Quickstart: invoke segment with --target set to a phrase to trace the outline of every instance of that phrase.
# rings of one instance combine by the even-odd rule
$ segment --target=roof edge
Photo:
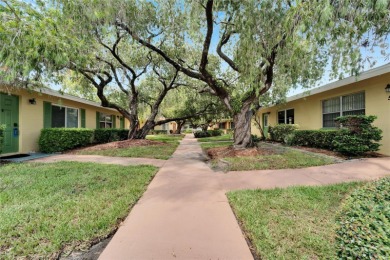
[[[378,76],[388,73],[390,73],[390,63],[363,72],[357,76],[352,76],[333,82],[324,85],[310,90],[310,89],[306,92],[300,93],[287,98],[285,102],[289,102],[297,100],[306,97],[325,92],[334,89],[347,85],[358,82]],[[273,106],[269,106],[271,107],[275,106],[274,104]]]

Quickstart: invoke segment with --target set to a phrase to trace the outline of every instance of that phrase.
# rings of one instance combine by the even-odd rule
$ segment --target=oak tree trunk
[[[243,148],[252,147],[253,145],[252,139],[251,136],[251,121],[253,114],[253,112],[251,108],[251,104],[249,101],[248,103],[244,103],[241,109],[238,113],[235,113],[233,117],[233,121],[235,126],[234,135],[234,148],[242,149]]]

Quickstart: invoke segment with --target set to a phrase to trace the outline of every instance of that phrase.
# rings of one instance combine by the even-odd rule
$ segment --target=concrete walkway
[[[227,191],[236,189],[284,187],[294,185],[321,185],[346,181],[374,179],[390,174],[390,158],[357,160],[333,165],[291,170],[278,170],[219,173],[213,172],[204,162],[202,150],[195,139],[187,135],[183,140],[171,159],[165,163],[149,186],[140,201],[136,204],[107,247],[101,255],[99,259],[253,259],[244,237],[239,227],[225,195]]]

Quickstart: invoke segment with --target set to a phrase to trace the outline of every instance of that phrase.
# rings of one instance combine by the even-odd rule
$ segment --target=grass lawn
[[[205,150],[212,148],[223,147],[227,147],[233,145],[233,141],[229,141],[231,142],[214,142],[200,143],[201,148]]]
[[[213,168],[221,168],[218,170],[229,171],[261,170],[272,169],[277,169],[300,168],[325,165],[335,163],[336,159],[332,157],[321,154],[317,154],[298,150],[287,147],[260,143],[256,153],[253,149],[252,153],[246,154],[246,150],[238,150],[233,153],[232,151],[224,153],[222,157],[211,158],[211,164]],[[203,150],[208,153],[208,149],[228,147],[232,145],[234,141],[228,142],[223,142],[213,141],[215,142],[200,143]],[[221,158],[225,162],[222,167],[219,160],[220,160]],[[208,154],[212,157],[215,156]]]
[[[334,163],[334,159],[320,155],[310,154],[298,151],[291,150],[281,154],[269,155],[254,156],[242,157],[227,157],[223,159],[229,163],[229,169],[227,170],[234,171],[257,170],[274,169],[283,169],[302,168],[314,166],[318,166],[330,164]]]
[[[131,208],[141,196],[157,170],[154,166],[125,166],[70,162],[60,162],[49,164],[11,164],[0,167],[0,259],[31,258],[56,258],[62,252],[68,252],[73,249],[85,249],[89,247],[92,241],[96,241],[106,237],[115,230],[123,218],[127,216]]]
[[[197,138],[198,142],[206,142],[223,141],[232,141],[232,135],[227,134],[225,135],[211,137],[199,138]]]
[[[352,190],[362,185],[362,183],[346,183],[334,185],[318,187],[293,187],[284,189],[260,190],[252,190],[229,192],[228,198],[233,209],[246,234],[252,243],[258,257],[262,259],[337,259],[337,255],[335,242],[336,218],[345,197],[350,194]]]
[[[132,146],[125,148],[120,148],[103,150],[89,151],[79,151],[78,154],[99,155],[105,156],[124,157],[152,158],[165,160],[169,159],[176,149],[179,144],[179,142],[184,136],[170,135],[149,135],[145,138],[153,141],[157,141],[167,143],[164,145],[159,145],[137,146]]]

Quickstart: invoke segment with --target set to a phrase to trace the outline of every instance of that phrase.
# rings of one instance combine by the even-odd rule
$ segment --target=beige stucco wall
[[[96,127],[96,111],[112,115],[120,116],[120,113],[115,110],[101,107],[94,106],[87,104],[49,95],[33,91],[19,90],[13,90],[12,94],[19,97],[19,153],[35,152],[39,150],[38,145],[38,141],[41,129],[43,128],[43,103],[44,101],[68,107],[76,108],[78,109],[85,109],[86,115],[86,128],[95,129]],[[30,104],[28,100],[34,98],[35,98],[36,104],[34,105]],[[116,127],[120,128],[120,122],[118,116],[116,122]],[[129,128],[129,121],[125,119],[125,128]],[[79,111],[79,127],[81,127],[81,121],[80,110]]]
[[[388,100],[389,94],[385,92],[385,88],[390,82],[390,72],[377,77],[361,81],[331,90],[303,98],[290,102],[269,108],[260,109],[258,115],[262,119],[262,114],[269,113],[269,125],[273,126],[277,124],[277,113],[279,110],[294,109],[295,123],[299,125],[301,129],[318,129],[322,128],[322,101],[330,98],[365,91],[365,99],[366,115],[375,115],[379,118],[373,123],[383,131],[383,138],[381,142],[381,147],[380,152],[387,155],[390,155],[390,100]],[[258,135],[260,134],[258,128],[252,123],[252,132]]]

